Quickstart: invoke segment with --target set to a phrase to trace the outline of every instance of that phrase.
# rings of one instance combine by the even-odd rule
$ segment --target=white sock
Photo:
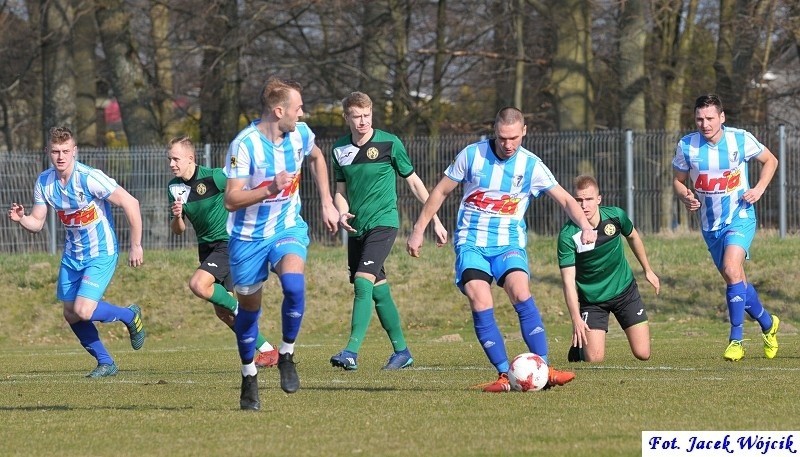
[[[258,348],[258,351],[261,353],[268,352],[274,350],[274,348],[269,342],[265,342],[262,346]]]
[[[279,354],[282,354],[289,353],[293,354],[294,350],[294,343],[287,343],[282,341],[279,350]]]
[[[243,364],[241,370],[243,376],[252,376],[257,374],[258,372],[254,362],[244,365]]]

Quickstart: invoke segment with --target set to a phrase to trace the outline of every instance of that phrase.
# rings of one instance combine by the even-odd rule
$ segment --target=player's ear
[[[602,199],[602,196],[599,194],[598,193],[597,200],[598,205],[599,205]]]

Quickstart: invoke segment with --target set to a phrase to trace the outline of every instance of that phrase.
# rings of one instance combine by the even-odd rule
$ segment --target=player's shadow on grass
[[[52,411],[86,411],[109,410],[127,410],[136,411],[141,410],[164,411],[174,411],[193,410],[197,408],[191,406],[169,407],[150,405],[138,405],[116,406],[81,406],[59,405],[39,405],[35,406],[22,406],[16,407],[0,406],[0,411],[25,411],[29,412]]]

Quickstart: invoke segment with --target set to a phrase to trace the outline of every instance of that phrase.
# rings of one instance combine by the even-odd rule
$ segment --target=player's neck
[[[189,181],[195,174],[197,168],[197,164],[193,163],[187,167],[187,168],[186,172],[180,177],[185,181]]]
[[[278,125],[278,119],[271,119],[268,117],[262,117],[261,121],[257,124],[257,128],[264,137],[273,143],[279,143],[283,141],[284,137],[284,132],[281,131]]]
[[[362,134],[362,133],[355,131],[351,131],[352,143],[357,146],[362,146],[368,142],[372,137],[374,133],[374,129],[368,129],[370,130]]]
[[[75,168],[75,161],[73,161],[71,165],[69,165],[64,171],[56,170],[59,180],[62,184],[66,184],[68,181],[73,172]]]

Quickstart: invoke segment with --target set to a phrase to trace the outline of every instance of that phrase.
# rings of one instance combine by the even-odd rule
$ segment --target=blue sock
[[[731,327],[729,340],[743,340],[743,326],[745,310],[746,294],[746,287],[744,281],[739,283],[728,285],[726,291],[727,304],[729,312],[729,316]]]
[[[548,345],[543,323],[538,309],[535,304],[533,297],[530,298],[513,306],[518,315],[523,339],[530,351],[538,355],[547,361]]]
[[[89,321],[80,321],[69,326],[78,338],[82,346],[97,360],[98,364],[113,364],[113,359],[108,352],[100,340],[98,331],[94,324]]]
[[[134,312],[129,309],[130,308],[116,306],[104,301],[99,301],[96,308],[91,316],[90,320],[94,322],[101,322],[106,323],[118,321],[121,321],[126,324],[130,324],[134,317]]]
[[[305,308],[305,294],[304,275],[300,273],[287,273],[280,276],[280,281],[282,286],[284,297],[281,310],[283,341],[287,343],[294,343],[299,333]]]
[[[240,307],[237,315],[234,321],[234,329],[236,336],[238,349],[242,365],[246,365],[253,362],[256,348],[256,341],[259,333],[258,326],[258,321],[261,311],[249,311]]]
[[[503,338],[496,323],[493,309],[476,312],[472,311],[474,326],[477,338],[489,360],[496,368],[499,373],[506,373],[509,369],[509,363]]]
[[[757,292],[753,284],[747,283],[746,301],[745,310],[749,316],[758,322],[761,327],[763,333],[770,330],[772,326],[772,316],[764,309]]]

